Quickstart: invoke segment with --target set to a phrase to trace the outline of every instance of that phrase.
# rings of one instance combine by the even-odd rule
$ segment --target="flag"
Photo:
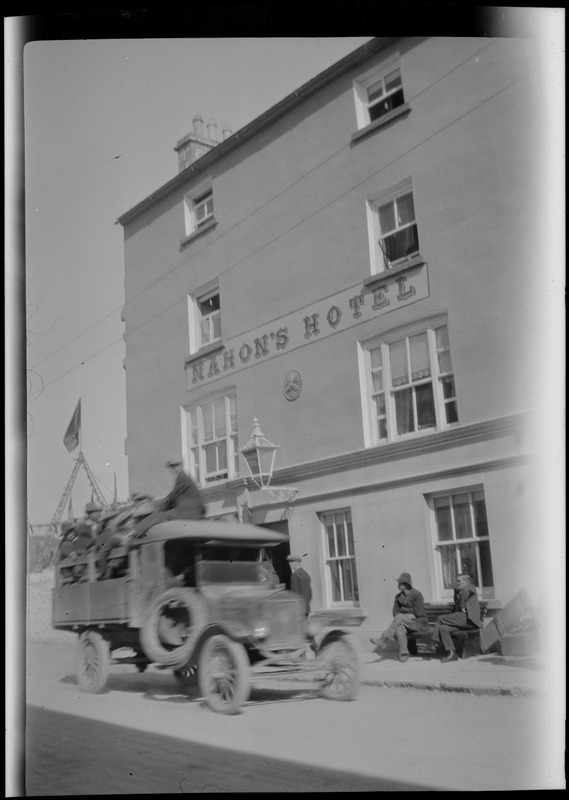
[[[116,471],[114,474],[114,494],[113,501],[111,507],[112,509],[116,509],[118,504],[117,491],[117,480]]]
[[[71,452],[79,445],[79,436],[81,425],[81,399],[79,399],[78,403],[63,439],[63,442],[68,451]]]
[[[73,521],[74,517],[72,504],[72,500],[71,496],[69,501],[68,516],[68,521]]]

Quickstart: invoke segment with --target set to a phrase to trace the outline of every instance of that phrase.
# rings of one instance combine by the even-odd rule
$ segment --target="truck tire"
[[[110,649],[109,644],[98,631],[88,630],[82,633],[79,638],[76,659],[76,673],[79,686],[83,691],[94,694],[102,692],[106,686],[110,671]]]
[[[203,598],[192,589],[181,587],[169,589],[157,597],[151,605],[139,634],[140,642],[143,651],[150,661],[179,669],[188,662],[196,643],[208,620],[207,606]]]
[[[235,714],[246,701],[249,696],[251,685],[249,658],[243,645],[233,641],[227,636],[223,634],[216,634],[206,640],[200,650],[198,670],[198,681],[200,692],[208,706],[214,711],[226,714]]]

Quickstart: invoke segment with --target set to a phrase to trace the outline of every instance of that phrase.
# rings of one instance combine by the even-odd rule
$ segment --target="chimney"
[[[215,121],[210,119],[207,124],[207,134],[204,133],[204,124],[203,119],[200,115],[196,115],[193,119],[192,124],[193,130],[177,143],[174,149],[178,154],[178,162],[179,172],[181,172],[216,146],[219,142],[217,135],[217,125]]]

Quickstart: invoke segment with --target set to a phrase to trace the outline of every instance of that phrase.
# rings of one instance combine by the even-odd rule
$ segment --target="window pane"
[[[387,419],[383,418],[378,420],[378,435],[380,439],[387,439],[387,425],[386,420]]]
[[[376,393],[382,392],[383,388],[383,377],[382,372],[377,372],[372,375],[373,387],[373,392]]]
[[[413,198],[412,192],[397,199],[398,226],[402,226],[415,221],[415,216]]]
[[[411,389],[401,391],[398,392],[394,395],[397,429],[398,436],[414,431],[413,412]]]
[[[453,505],[456,539],[472,538],[469,496],[465,493],[453,495]]]
[[[216,340],[221,338],[221,316],[219,312],[216,312],[212,317],[213,339]]]
[[[434,506],[438,537],[439,541],[453,540],[450,506],[450,501],[448,497],[440,497],[434,499]]]
[[[474,585],[480,586],[478,571],[476,556],[476,545],[473,543],[458,544],[458,550],[460,565],[460,571],[469,574],[471,577]]]
[[[449,350],[443,350],[438,352],[438,359],[439,369],[440,373],[448,373],[452,371],[451,359]]]
[[[494,587],[490,551],[490,545],[489,541],[482,541],[478,543],[481,567],[482,579],[481,585],[484,587]]]
[[[226,440],[217,443],[217,457],[218,465],[217,469],[220,470],[227,471],[227,449]]]
[[[458,417],[456,403],[454,402],[450,402],[445,405],[446,419],[447,424],[451,424],[457,422],[458,422]]]
[[[330,557],[333,558],[336,556],[336,549],[334,533],[334,526],[330,524],[326,526],[326,530],[328,545],[328,552]]]
[[[436,421],[434,403],[434,399],[432,383],[417,386],[415,391],[417,408],[418,426],[419,430],[435,427]]]
[[[368,102],[372,102],[380,98],[383,94],[383,80],[381,79],[372,84],[367,88],[367,92]]]
[[[374,348],[370,349],[370,360],[372,371],[382,367],[382,363],[381,348],[377,347],[379,348]]]
[[[209,317],[203,317],[200,322],[201,344],[204,345],[210,343],[211,339],[210,332],[210,328]]]
[[[211,405],[207,405],[202,407],[202,411],[204,434],[204,440],[207,441],[211,440],[213,437],[213,428],[212,407]]]
[[[349,561],[348,560],[347,564],[349,579],[349,587],[346,593],[346,599],[355,602],[359,602],[359,591],[358,587],[356,570],[355,566],[355,562],[353,559]]]
[[[389,353],[392,378],[392,386],[395,387],[409,383],[407,363],[406,344],[404,340],[389,345]]]
[[[440,549],[443,583],[444,589],[453,589],[455,585],[456,581],[457,572],[455,551],[455,547],[444,547]]]
[[[348,552],[352,557],[355,553],[354,546],[353,533],[353,529],[352,522],[348,519],[346,524],[347,536],[347,542]]]
[[[443,325],[435,328],[435,332],[436,342],[437,349],[443,349],[449,347],[448,330],[446,325]]]
[[[216,444],[209,444],[204,447],[205,456],[206,464],[206,472],[208,473],[217,472],[217,451]]]
[[[337,536],[338,552],[338,556],[344,556],[347,554],[346,545],[346,533],[345,528],[342,524],[337,527]]]
[[[379,218],[381,231],[383,235],[395,229],[395,219],[394,206],[393,202],[391,202],[379,208]]]
[[[233,433],[237,433],[237,420],[236,403],[236,399],[234,395],[229,398],[230,410],[229,412],[230,416],[230,431]]]
[[[454,398],[456,393],[455,388],[454,380],[453,376],[449,376],[442,379],[443,395],[445,399]]]
[[[401,85],[401,78],[400,69],[398,68],[388,73],[385,77],[385,84],[386,92],[392,91]]]
[[[214,406],[215,432],[216,438],[224,438],[226,433],[225,404],[225,397],[215,401]]]
[[[332,561],[329,563],[330,571],[331,582],[332,592],[332,601],[341,601],[342,598],[340,584],[340,578],[339,565],[337,561]]]
[[[415,381],[430,377],[431,373],[428,346],[428,341],[426,332],[421,334],[409,337],[409,344],[411,367],[411,380]]]
[[[477,537],[488,537],[489,535],[487,517],[483,492],[481,491],[477,491],[473,493],[473,505],[475,525],[475,533]]]
[[[376,408],[376,416],[378,417],[385,416],[386,412],[385,398],[383,394],[381,394],[374,397],[375,404]]]

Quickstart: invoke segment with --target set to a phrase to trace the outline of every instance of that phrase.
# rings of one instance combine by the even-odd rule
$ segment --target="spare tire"
[[[157,597],[151,605],[139,634],[140,643],[145,654],[151,661],[176,668],[180,668],[188,662],[200,635],[208,621],[208,610],[204,599],[194,590],[182,587],[170,588]]]

